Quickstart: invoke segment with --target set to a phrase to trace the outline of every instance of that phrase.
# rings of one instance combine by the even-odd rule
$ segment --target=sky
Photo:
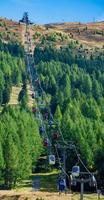
[[[104,0],[0,0],[0,16],[15,20],[17,21],[17,20],[21,19],[24,11],[28,12],[31,21],[38,24],[42,24],[58,22],[85,22],[100,21],[104,21]]]

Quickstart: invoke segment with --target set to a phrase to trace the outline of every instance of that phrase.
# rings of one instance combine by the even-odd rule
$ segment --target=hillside
[[[42,42],[45,39],[52,42],[53,41],[57,47],[58,47],[69,44],[70,40],[77,40],[88,48],[90,48],[90,49],[94,47],[101,48],[103,47],[104,35],[104,22],[97,22],[93,23],[88,23],[84,24],[80,23],[61,23],[41,25],[34,25],[36,24],[30,25],[30,32],[31,36],[33,43],[32,41],[33,48],[38,44]],[[19,41],[23,43],[24,45],[25,40],[24,36],[25,26],[23,23],[15,22],[11,20],[0,18],[0,37],[6,42],[10,40],[13,41]]]
[[[82,172],[88,172],[84,178],[89,178],[88,191],[95,191],[97,183],[99,188],[104,187],[104,135],[104,53],[103,40],[104,36],[103,27],[103,22],[89,24],[71,23],[39,25],[29,25],[26,30],[26,24],[14,22],[11,20],[1,19],[0,24],[1,35],[0,48],[0,104],[2,111],[0,114],[0,129],[2,134],[0,136],[0,160],[1,188],[10,189],[15,189],[10,191],[2,191],[1,195],[3,199],[11,197],[16,194],[16,198],[23,199],[27,195],[25,199],[34,199],[33,193],[31,193],[32,188],[37,189],[36,176],[38,176],[38,189],[40,185],[40,191],[35,197],[43,197],[44,199],[52,199],[57,200],[61,197],[55,193],[59,177],[47,173],[53,172],[56,168],[62,179],[67,175],[68,179],[68,188],[75,186],[73,176],[71,180],[70,174],[73,175],[73,166],[78,166]],[[79,197],[68,196],[62,195],[61,199],[70,198],[77,200]],[[52,155],[54,159],[54,166],[51,166],[50,159]],[[23,187],[23,195],[22,190],[21,182],[25,185],[26,193]],[[96,172],[96,177],[92,176],[92,172]],[[79,178],[82,179],[82,175],[79,171]],[[38,175],[33,174],[38,171]],[[30,53],[34,51],[34,55]],[[95,181],[91,178],[96,178]],[[32,109],[28,108],[32,106]],[[40,178],[44,177],[44,180]],[[78,190],[78,184],[76,186]]]
[[[90,47],[101,47],[103,45],[104,39],[104,22],[98,22],[94,23],[88,23],[84,24],[80,23],[70,23],[54,24],[50,24],[45,26],[55,30],[64,32],[65,33],[69,35],[69,37],[74,38],[72,39],[78,40],[83,44],[88,45]]]

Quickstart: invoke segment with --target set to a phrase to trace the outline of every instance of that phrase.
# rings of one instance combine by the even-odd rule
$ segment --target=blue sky
[[[29,13],[30,18],[33,22],[41,24],[53,22],[67,22],[72,21],[89,22],[95,20],[100,21],[100,20],[104,21],[104,0],[0,0],[0,16],[9,18],[10,19],[18,20],[21,19],[23,12],[26,11]]]

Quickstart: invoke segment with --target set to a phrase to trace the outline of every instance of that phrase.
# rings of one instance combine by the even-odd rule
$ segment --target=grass
[[[47,192],[57,192],[57,184],[56,186],[57,182],[57,177],[59,173],[59,171],[55,170],[49,173],[43,173],[35,174],[39,176],[40,176],[41,182],[41,186],[40,191],[41,191],[44,192],[42,191]]]
[[[9,103],[9,105],[17,105],[18,103],[18,96],[21,89],[21,87],[13,86],[12,89],[11,95]],[[27,88],[29,100],[28,103],[29,107],[32,107],[33,103],[33,99],[31,98],[32,92],[29,85],[28,84]]]
[[[19,183],[16,188],[16,191],[20,191],[29,190],[27,191],[31,190],[32,186],[32,181],[35,177],[39,176],[40,178],[41,185],[40,186],[40,191],[49,192],[57,192],[56,180],[59,173],[59,171],[55,170],[54,171],[47,173],[39,173],[33,174],[31,175],[29,180],[24,180]]]
[[[19,87],[13,86],[12,89],[11,97],[10,98],[9,105],[17,105],[18,103],[18,96],[21,89],[21,87]]]

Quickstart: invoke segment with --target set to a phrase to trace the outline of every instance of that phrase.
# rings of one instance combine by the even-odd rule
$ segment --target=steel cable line
[[[64,143],[66,143],[64,139],[63,135],[60,128],[59,127],[58,125],[58,129]],[[54,118],[51,112],[51,111],[50,109],[50,113],[49,113],[53,121],[53,123],[54,121],[56,125],[57,122],[55,122]],[[41,85],[41,82],[39,82],[39,86],[43,93],[44,93],[44,91]],[[39,80],[39,74],[38,76],[37,68],[35,67],[36,73],[38,77]],[[45,100],[46,104],[48,104],[47,100],[46,102]],[[35,66],[35,62],[34,65]]]
[[[56,146],[54,146],[57,151],[56,150],[59,162],[60,165],[62,170],[63,170],[65,174],[67,174],[68,177],[68,175],[63,168],[61,165],[60,159],[58,153],[58,149],[56,149]],[[65,144],[65,141],[62,133],[61,130],[59,130],[59,126],[58,129],[60,133],[61,133],[62,139]],[[53,121],[53,123],[54,121],[56,125],[56,123],[50,110],[50,113],[49,113]],[[39,81],[39,85],[42,91],[43,93],[44,91],[42,87],[40,82]],[[37,72],[37,68],[36,71],[37,75],[38,73]],[[48,103],[47,100],[46,103]],[[39,79],[39,74],[38,77]]]
[[[59,164],[59,168],[61,168],[61,169],[68,178],[69,178],[69,176],[62,166],[62,163],[61,163],[58,151],[56,144],[55,146],[54,144],[56,152],[58,158]]]
[[[66,144],[66,142],[63,135],[61,130],[59,126],[58,125],[58,130],[62,138],[64,144]],[[52,118],[53,122],[55,122],[56,125],[57,123],[54,119],[52,112],[51,114],[51,109],[49,109],[51,118]],[[40,82],[39,82],[41,90],[44,92],[43,88],[42,87]],[[48,104],[47,100],[46,103]],[[36,71],[37,72],[37,68]],[[37,74],[38,74],[39,73],[37,73]]]
[[[80,155],[77,150],[75,145],[73,145],[74,147],[74,149],[78,158],[78,159],[86,170],[89,174],[92,178],[94,176],[93,173],[91,173],[84,163],[80,157]],[[97,182],[97,180],[95,184],[96,186],[96,192],[98,189]]]
[[[27,47],[27,51],[26,56],[27,60],[27,64],[29,71],[31,82],[33,88],[35,89],[33,83],[32,84],[33,80],[33,73],[31,71],[31,67],[30,69],[31,63],[30,65],[30,60],[31,58],[32,60],[32,56],[30,59],[29,55],[29,47],[30,37],[29,39],[28,34],[26,34],[27,38],[27,45],[28,43]],[[45,136],[47,136],[49,143],[50,147],[51,145],[51,143],[48,135],[46,131],[46,128],[44,123],[42,123],[43,121],[43,117],[40,111],[39,105],[38,107],[39,113],[41,117],[40,121],[41,119],[41,123],[44,128]],[[28,27],[27,25],[26,29],[26,33],[27,33]],[[33,59],[33,61],[34,61],[34,60]]]

